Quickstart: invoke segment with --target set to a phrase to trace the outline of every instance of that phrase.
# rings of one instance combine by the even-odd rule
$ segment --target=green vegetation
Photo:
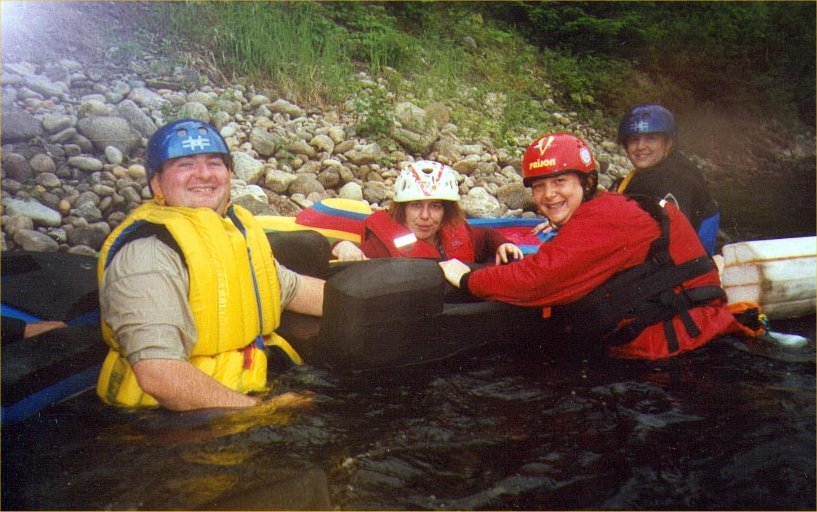
[[[383,139],[387,137],[395,123],[394,115],[392,111],[392,105],[389,100],[387,91],[380,87],[373,87],[362,91],[354,96],[353,105],[357,119],[356,123],[358,132],[362,135],[375,139]]]
[[[627,106],[644,101],[660,101],[679,111],[693,104],[711,104],[748,111],[766,119],[777,118],[796,129],[815,125],[815,3],[807,2],[422,2],[169,2],[160,4],[161,31],[185,39],[187,48],[201,48],[227,76],[247,78],[290,99],[307,104],[342,104],[348,97],[359,121],[358,131],[377,137],[386,136],[393,123],[392,107],[399,101],[412,101],[420,105],[441,101],[452,109],[451,118],[464,134],[510,145],[532,133],[553,128],[551,102],[580,113],[594,123],[617,118]],[[376,84],[363,87],[354,75],[365,70]]]
[[[589,88],[609,106],[618,109],[644,98],[655,98],[679,109],[692,102],[708,102],[730,107],[744,106],[764,117],[779,117],[789,122],[798,118],[807,126],[813,126],[815,121],[815,2],[579,2],[539,3],[515,2],[498,11],[504,20],[521,20],[520,29],[533,44],[558,50],[561,55],[568,55],[587,71],[595,58],[607,62],[594,73],[588,73]],[[620,78],[628,76],[642,78],[623,88]]]
[[[260,81],[270,81],[283,95],[311,102],[333,101],[340,98],[353,71],[351,59],[348,50],[348,38],[340,27],[321,15],[319,4],[308,3],[224,2],[187,2],[183,3],[161,3],[164,30],[168,33],[183,34],[182,39],[195,41],[204,50],[211,50],[217,64],[237,75]]]

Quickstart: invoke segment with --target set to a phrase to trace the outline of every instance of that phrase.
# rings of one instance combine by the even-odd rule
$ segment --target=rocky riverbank
[[[394,178],[405,162],[420,159],[438,160],[459,170],[463,210],[471,217],[534,216],[529,191],[522,185],[519,167],[521,153],[536,133],[520,134],[516,147],[498,147],[488,140],[469,140],[450,119],[450,107],[440,103],[421,106],[407,100],[395,105],[396,126],[386,140],[374,141],[358,135],[351,100],[345,106],[326,108],[299,105],[244,83],[220,84],[207,75],[208,69],[178,64],[178,58],[151,49],[103,41],[91,51],[61,52],[49,46],[32,53],[29,42],[60,42],[45,26],[39,28],[42,37],[26,37],[22,24],[18,33],[3,36],[2,98],[2,250],[66,251],[95,254],[110,231],[133,209],[150,198],[143,168],[145,140],[169,118],[192,117],[212,122],[226,139],[236,162],[232,200],[257,214],[292,215],[315,201],[336,196],[367,201],[376,209],[389,205]],[[542,106],[550,110],[554,123],[583,137],[591,144],[601,165],[600,185],[607,187],[627,173],[630,165],[614,140],[614,130],[598,130],[585,125],[576,113],[562,111],[552,99]],[[47,19],[74,26],[83,33],[96,23],[74,5]],[[813,141],[804,139],[769,157],[801,158],[814,154]],[[709,179],[722,175],[722,168],[700,157],[697,162]],[[383,86],[362,72],[356,77],[371,92]],[[116,23],[115,16],[101,22]]]

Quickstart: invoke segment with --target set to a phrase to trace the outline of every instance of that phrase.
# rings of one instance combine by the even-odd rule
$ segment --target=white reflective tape
[[[412,233],[398,237],[393,240],[394,244],[397,248],[401,248],[412,244],[416,242],[417,240],[416,236]]]

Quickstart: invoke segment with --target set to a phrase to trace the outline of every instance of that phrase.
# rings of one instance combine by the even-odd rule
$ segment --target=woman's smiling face
[[[648,133],[630,136],[625,143],[625,150],[628,157],[633,164],[637,169],[644,169],[652,167],[658,164],[668,156],[673,144],[672,139],[661,133]]]
[[[561,175],[540,178],[531,183],[533,198],[541,213],[546,216],[554,227],[561,227],[567,222],[582,203],[584,196],[582,181],[578,174],[574,172],[569,172]]]

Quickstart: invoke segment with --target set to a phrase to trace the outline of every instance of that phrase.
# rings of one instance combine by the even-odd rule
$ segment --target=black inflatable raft
[[[47,332],[29,339],[3,339],[0,354],[2,384],[0,388],[2,404],[2,423],[7,424],[23,420],[50,405],[92,388],[95,384],[100,364],[107,350],[100,336],[95,257],[63,253],[20,252],[3,253],[0,265],[2,272],[2,314],[4,322],[10,318],[31,322],[42,320],[60,320],[67,323],[68,327]]]
[[[520,340],[530,336],[531,331],[545,325],[539,308],[522,308],[501,303],[476,301],[448,285],[440,268],[435,260],[400,258],[388,258],[346,263],[329,263],[330,247],[325,237],[313,231],[268,233],[277,260],[299,273],[328,279],[324,291],[324,313],[322,319],[286,312],[278,332],[285,337],[308,363],[344,371],[366,371],[419,365],[441,360],[498,340]]]

